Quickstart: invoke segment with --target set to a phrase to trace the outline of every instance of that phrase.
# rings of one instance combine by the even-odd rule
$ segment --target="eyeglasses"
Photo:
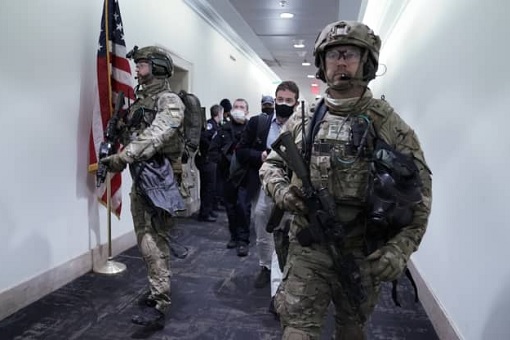
[[[359,59],[360,57],[360,52],[356,50],[348,49],[341,50],[339,49],[331,49],[326,52],[325,57],[327,61],[337,61],[341,59],[342,58],[347,62],[353,62]]]

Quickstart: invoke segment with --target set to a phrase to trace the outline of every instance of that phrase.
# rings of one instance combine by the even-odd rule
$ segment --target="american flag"
[[[107,124],[113,113],[113,104],[119,91],[124,92],[126,100],[134,100],[133,85],[130,63],[125,57],[127,53],[121,16],[117,0],[105,0],[103,10],[97,55],[97,84],[94,101],[94,106],[89,144],[89,171],[97,171],[99,146],[104,139],[104,134]],[[116,216],[120,216],[122,204],[121,181],[121,173],[115,173],[111,178],[111,204],[112,210]],[[107,201],[106,183],[96,190],[99,200],[106,205]]]

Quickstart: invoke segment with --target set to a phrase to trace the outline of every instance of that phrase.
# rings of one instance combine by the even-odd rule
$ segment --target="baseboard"
[[[134,231],[131,231],[119,237],[112,241],[112,256],[115,256],[136,245],[136,235]],[[92,259],[92,271],[100,266],[104,265],[108,258],[108,244],[103,244],[96,247],[91,251]]]
[[[414,264],[412,260],[409,260],[408,266],[417,285],[419,294],[420,301],[433,325],[436,332],[441,340],[462,340],[462,337],[440,302],[433,292],[427,284]]]
[[[16,286],[8,289],[0,293],[0,320],[3,319],[54,291],[60,288],[68,283],[92,270],[95,266],[100,265],[106,261],[108,257],[108,245],[100,245],[90,251],[78,256],[61,265],[51,269]],[[136,244],[136,237],[133,230],[113,240],[112,241],[112,257],[130,248]]]

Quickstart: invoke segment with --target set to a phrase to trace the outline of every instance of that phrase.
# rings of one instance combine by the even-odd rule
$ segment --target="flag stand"
[[[126,270],[126,265],[122,263],[113,260],[112,255],[111,232],[111,177],[109,171],[106,179],[107,201],[107,217],[108,239],[108,258],[105,264],[98,268],[94,268],[94,272],[101,274],[106,274],[111,275],[120,273]]]

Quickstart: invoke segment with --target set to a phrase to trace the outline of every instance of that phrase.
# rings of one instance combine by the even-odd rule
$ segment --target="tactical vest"
[[[154,119],[157,111],[156,104],[157,99],[156,94],[152,96],[147,96],[142,98],[138,98],[130,107],[126,119],[127,129],[131,137],[130,140],[134,139],[133,136],[142,131],[150,125]]]
[[[157,103],[160,96],[163,94],[171,92],[166,90],[166,89],[157,93],[139,97],[130,107],[127,115],[125,119],[126,124],[126,128],[122,138],[122,143],[126,145],[145,129],[150,126],[155,118],[158,111]],[[178,163],[184,148],[184,141],[182,132],[182,128],[175,139],[175,142],[165,144],[161,151],[167,158],[169,158],[173,166]]]
[[[328,111],[315,128],[316,133],[310,151],[310,172],[311,180],[315,188],[328,188],[336,203],[346,215],[345,222],[354,217],[367,206],[367,195],[371,178],[371,166],[375,137],[383,118],[389,114],[391,107],[386,103],[372,98],[372,102],[366,112],[352,115],[337,115]]]

